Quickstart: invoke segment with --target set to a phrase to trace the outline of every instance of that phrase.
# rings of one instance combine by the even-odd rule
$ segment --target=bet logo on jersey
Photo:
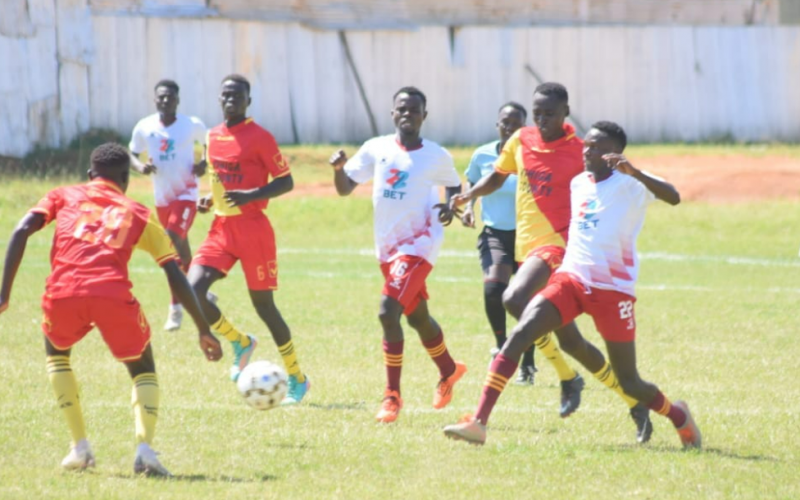
[[[577,224],[579,230],[587,230],[596,228],[599,222],[597,215],[599,211],[599,201],[596,197],[585,201],[581,204],[577,217],[578,219]]]
[[[407,186],[407,181],[409,176],[408,172],[399,170],[395,168],[389,170],[390,176],[385,180],[391,189],[384,189],[383,197],[386,198],[402,200],[407,192],[401,191],[399,190]]]
[[[174,149],[174,140],[170,139],[161,139],[160,141],[161,143],[159,149],[161,153],[159,156],[159,160],[163,161],[167,161],[171,160],[175,158]]]

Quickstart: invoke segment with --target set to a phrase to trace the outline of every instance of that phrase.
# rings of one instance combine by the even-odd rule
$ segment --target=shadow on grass
[[[685,450],[677,446],[671,446],[667,445],[659,446],[631,444],[624,445],[610,445],[598,447],[605,451],[617,453],[622,452],[634,452],[647,451],[661,453],[707,455],[713,455],[718,457],[739,460],[757,462],[782,462],[778,458],[771,456],[755,454],[741,454],[734,451],[711,447],[707,447],[700,450]]]
[[[364,410],[366,407],[365,402],[361,402],[349,403],[334,403],[325,405],[310,403],[307,406],[314,409],[330,411],[334,410],[345,411]]]
[[[262,483],[272,481],[276,481],[280,479],[278,476],[267,474],[260,477],[252,478],[244,478],[228,476],[211,476],[203,474],[176,474],[171,477],[147,477],[143,475],[133,474],[117,474],[110,476],[119,479],[136,480],[190,482],[236,483]]]

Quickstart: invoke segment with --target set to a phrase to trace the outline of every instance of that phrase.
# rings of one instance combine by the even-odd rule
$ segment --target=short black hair
[[[120,144],[112,142],[107,142],[95,148],[92,152],[90,158],[91,165],[94,169],[105,170],[125,168],[130,166],[130,156],[128,150]]]
[[[397,99],[397,96],[404,93],[410,96],[414,95],[420,98],[421,102],[422,100],[423,107],[427,107],[427,100],[425,94],[420,90],[416,87],[412,86],[404,86],[395,93],[393,97],[393,101]]]
[[[154,87],[154,91],[161,87],[165,87],[171,89],[177,94],[179,93],[179,87],[177,83],[173,80],[169,79],[163,79],[158,81]]]
[[[590,128],[596,129],[603,133],[616,142],[621,149],[624,150],[627,144],[627,137],[625,131],[619,125],[614,122],[608,121],[597,121]]]
[[[502,112],[503,109],[510,107],[520,112],[523,116],[523,117],[527,119],[527,111],[524,106],[514,101],[509,101],[501,106],[498,110],[498,113]]]
[[[568,103],[568,92],[565,86],[559,83],[553,82],[547,82],[539,85],[534,89],[534,94],[540,94],[544,96],[551,96],[555,97],[564,103]]]
[[[223,84],[227,81],[231,81],[243,84],[249,94],[251,90],[250,82],[243,76],[239,74],[230,74],[224,78],[221,83]]]

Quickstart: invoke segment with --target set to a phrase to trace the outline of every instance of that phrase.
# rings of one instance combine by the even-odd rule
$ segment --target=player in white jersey
[[[144,175],[152,175],[157,213],[158,217],[178,252],[185,273],[192,258],[187,235],[195,216],[198,196],[198,178],[205,174],[206,166],[205,159],[195,163],[195,144],[206,144],[206,127],[198,118],[176,113],[179,102],[179,87],[173,80],[161,80],[155,86],[155,104],[158,112],[141,119],[134,128],[129,148],[132,153],[132,167]],[[182,317],[182,308],[173,293],[165,329],[171,331],[180,328]],[[142,163],[138,156],[145,152],[149,155],[147,163]]]
[[[585,171],[572,179],[571,186],[571,216],[568,241],[563,262],[544,288],[528,305],[500,353],[509,361],[496,372],[501,376],[513,374],[522,352],[533,341],[585,312],[590,315],[606,344],[610,362],[625,393],[670,419],[677,430],[684,448],[701,448],[701,435],[684,401],[676,401],[673,405],[655,385],[641,379],[636,366],[635,338],[634,287],[639,267],[635,244],[643,224],[647,204],[659,199],[676,206],[680,201],[680,195],[671,184],[636,169],[622,154],[627,141],[624,131],[616,123],[595,122],[584,141],[583,151]],[[475,419],[446,427],[445,435],[478,443],[485,442],[485,424],[499,394],[487,382]]]
[[[466,371],[466,366],[453,360],[445,345],[441,328],[428,311],[425,279],[432,269],[443,241],[443,224],[450,224],[454,215],[447,203],[439,203],[439,185],[447,188],[447,199],[460,191],[460,181],[450,154],[436,143],[420,137],[420,129],[427,115],[425,94],[413,87],[404,87],[395,94],[392,112],[396,133],[371,139],[362,146],[354,157],[348,160],[344,151],[338,150],[329,160],[334,169],[334,180],[337,191],[341,196],[349,195],[358,184],[373,181],[374,231],[376,252],[385,280],[383,288],[379,316],[383,329],[383,346],[387,383],[381,408],[376,417],[379,422],[388,423],[395,421],[403,404],[400,393],[400,377],[403,360],[403,331],[400,320],[405,313],[409,325],[416,330],[423,344],[440,371],[440,379],[434,394],[433,408],[442,409],[451,401],[453,386]]]

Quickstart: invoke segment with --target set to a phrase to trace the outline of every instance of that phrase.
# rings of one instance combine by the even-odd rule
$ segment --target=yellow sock
[[[141,374],[133,378],[132,402],[135,419],[136,437],[138,442],[143,443],[152,444],[154,437],[156,424],[158,416],[159,398],[160,400],[158,381],[155,373],[150,372]]]
[[[282,357],[288,374],[290,375],[294,375],[299,383],[305,383],[305,375],[301,372],[292,340],[289,340],[285,345],[277,347]]]
[[[239,331],[222,315],[221,315],[219,320],[215,323],[211,325],[211,328],[218,334],[222,336],[231,342],[239,342],[243,348],[250,345],[250,340],[248,336],[243,334]]]
[[[49,379],[59,406],[62,411],[68,425],[72,440],[72,446],[76,445],[78,441],[87,437],[79,397],[77,381],[71,368],[69,356],[47,356],[47,370]]]
[[[632,398],[624,393],[609,363],[607,361],[603,368],[597,372],[593,374],[601,383],[619,395],[631,409],[633,407],[639,402],[636,399]]]
[[[577,375],[576,371],[568,365],[557,344],[552,333],[548,333],[534,342],[536,346],[555,368],[561,381],[566,381],[574,379]]]

